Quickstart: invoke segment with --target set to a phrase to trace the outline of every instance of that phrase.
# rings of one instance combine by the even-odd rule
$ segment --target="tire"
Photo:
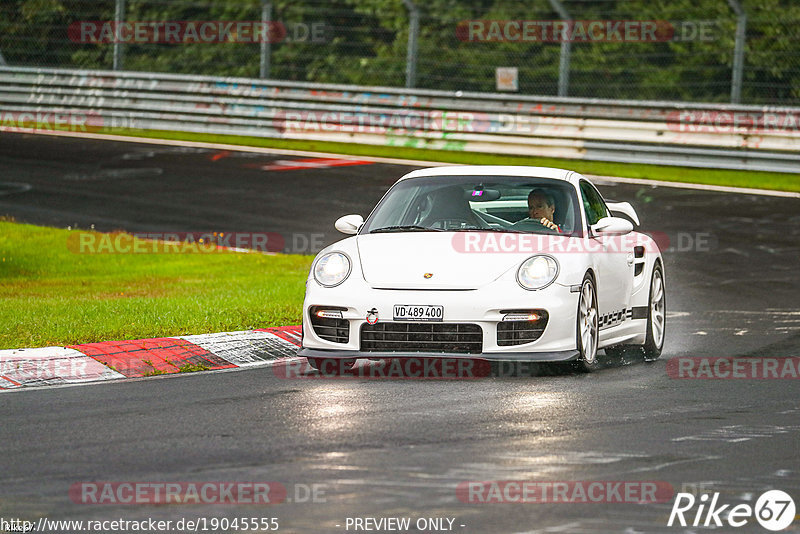
[[[665,338],[666,326],[666,293],[662,266],[656,262],[651,279],[648,307],[648,315],[646,339],[645,344],[643,348],[645,361],[656,361],[660,356],[662,351]]]
[[[326,358],[308,357],[307,359],[310,366],[314,369],[325,374],[334,375],[338,375],[344,372],[349,371],[354,367],[356,360],[352,359]]]
[[[598,349],[599,335],[596,286],[593,279],[589,273],[584,276],[578,301],[576,328],[576,346],[579,353],[578,359],[575,363],[575,368],[582,372],[592,372],[599,368],[597,353]]]
[[[656,361],[660,356],[662,351],[665,337],[666,315],[666,294],[662,267],[657,263],[652,273],[649,295],[645,345],[620,345],[605,348],[606,355],[616,358],[632,358],[643,357],[646,362]]]

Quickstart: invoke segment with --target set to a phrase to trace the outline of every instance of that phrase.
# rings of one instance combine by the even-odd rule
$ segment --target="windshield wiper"
[[[471,231],[488,232],[517,233],[529,233],[518,230],[505,228],[483,228],[474,227],[470,228],[466,228],[449,230],[455,232],[469,232]]]
[[[369,232],[370,233],[394,232],[411,231],[442,231],[444,230],[433,228],[416,225],[399,225],[397,226],[390,226],[376,229]]]

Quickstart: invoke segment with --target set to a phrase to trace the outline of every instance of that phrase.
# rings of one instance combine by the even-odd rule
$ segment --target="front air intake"
[[[500,310],[504,315],[503,320],[497,324],[497,342],[498,346],[510,346],[519,345],[532,342],[538,340],[544,332],[549,317],[547,311],[543,310]]]
[[[464,323],[380,322],[374,325],[364,324],[361,330],[361,352],[400,352],[413,353],[417,352],[440,353],[480,354],[482,350],[483,332],[479,325]]]
[[[313,306],[309,308],[309,316],[315,335],[324,340],[334,343],[345,344],[349,342],[349,321],[341,316],[347,308],[331,306]]]

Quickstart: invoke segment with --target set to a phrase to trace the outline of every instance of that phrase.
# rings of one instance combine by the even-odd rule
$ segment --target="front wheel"
[[[645,361],[655,361],[660,357],[663,347],[665,336],[666,314],[666,306],[665,285],[662,267],[657,263],[652,273],[649,296],[645,343],[644,345],[620,345],[613,347],[608,347],[604,350],[608,356],[626,358],[643,357]]]
[[[579,356],[575,366],[582,372],[592,372],[600,366],[597,359],[597,350],[599,334],[596,287],[592,278],[587,272],[582,282],[577,313],[576,340]]]
[[[656,264],[652,277],[650,290],[646,339],[644,347],[644,357],[646,361],[654,361],[660,357],[663,347],[665,337],[666,315],[666,299],[664,278],[661,266]]]

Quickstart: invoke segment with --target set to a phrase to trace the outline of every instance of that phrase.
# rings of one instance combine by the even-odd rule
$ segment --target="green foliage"
[[[180,369],[177,371],[180,373],[186,373],[206,371],[212,369],[204,364],[198,364],[188,363],[178,368]]]
[[[564,3],[573,20],[631,20],[662,21],[675,27],[678,39],[661,42],[617,42],[571,43],[570,96],[722,102],[729,101],[735,32],[737,18],[726,0],[577,0]],[[409,16],[403,0],[272,0],[273,18],[290,28],[289,39],[270,44],[271,78],[286,80],[372,85],[403,86],[405,79]],[[463,42],[456,35],[458,24],[472,20],[555,20],[559,17],[547,0],[415,0],[421,14],[417,72],[417,87],[454,90],[495,91],[495,67],[517,66],[521,94],[556,94],[561,46],[557,43],[525,42]],[[0,50],[10,64],[109,68],[112,63],[113,45],[75,43],[67,39],[66,27],[78,20],[113,20],[115,0],[4,0],[0,5]],[[800,104],[800,4],[794,0],[747,0],[743,3],[748,16],[743,95],[744,103]],[[258,43],[197,43],[193,44],[130,44],[125,46],[125,69],[255,77],[259,72],[260,47]],[[142,21],[211,20],[261,20],[261,0],[127,0],[126,19]],[[325,24],[324,42],[295,38],[292,27]],[[707,28],[707,35],[691,34],[699,28]]]
[[[142,376],[148,377],[149,376],[155,376],[163,374],[167,374],[167,371],[155,368],[151,360],[143,360],[143,363],[147,364],[151,369],[151,370],[145,372]]]

